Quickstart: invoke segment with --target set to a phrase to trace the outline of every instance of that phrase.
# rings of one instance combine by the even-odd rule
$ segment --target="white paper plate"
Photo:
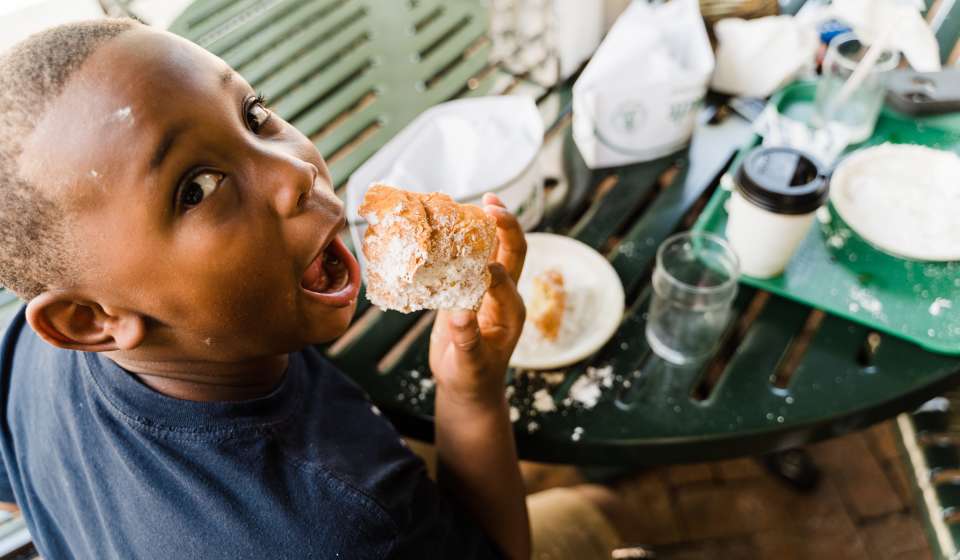
[[[513,367],[527,369],[553,369],[572,364],[589,356],[601,348],[618,329],[624,310],[624,291],[619,278],[614,269],[604,257],[586,244],[565,236],[543,233],[531,233],[526,236],[528,248],[524,270],[517,288],[526,300],[532,289],[532,278],[548,269],[557,269],[563,276],[567,302],[562,326],[556,342],[544,341],[536,328],[528,321],[509,364]]]
[[[831,201],[836,211],[851,229],[874,246],[895,256],[926,261],[960,261],[960,180],[960,158],[954,153],[916,145],[885,144],[859,151],[845,159],[834,172],[831,181]]]

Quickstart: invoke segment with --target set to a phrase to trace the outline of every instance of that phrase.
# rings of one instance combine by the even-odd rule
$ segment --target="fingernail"
[[[451,322],[457,327],[465,327],[470,323],[471,319],[471,312],[464,310],[457,310],[452,313],[451,318]]]

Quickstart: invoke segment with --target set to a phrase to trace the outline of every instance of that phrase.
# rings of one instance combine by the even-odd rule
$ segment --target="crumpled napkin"
[[[711,86],[714,90],[729,94],[756,97],[767,97],[802,72],[812,68],[819,43],[819,39],[814,27],[791,16],[770,16],[751,20],[732,18],[722,20],[715,25],[715,34],[718,41],[716,68],[712,78]]]

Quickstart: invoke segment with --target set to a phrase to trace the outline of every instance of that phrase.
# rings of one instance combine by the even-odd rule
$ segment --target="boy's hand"
[[[459,401],[478,404],[502,404],[504,393],[504,380],[509,360],[522,330],[525,317],[525,308],[516,287],[522,269],[526,251],[526,243],[523,232],[515,218],[495,195],[486,194],[483,199],[485,211],[497,221],[497,246],[494,262],[490,263],[491,283],[478,312],[466,310],[440,311],[435,321],[431,337],[429,361],[438,388]]]

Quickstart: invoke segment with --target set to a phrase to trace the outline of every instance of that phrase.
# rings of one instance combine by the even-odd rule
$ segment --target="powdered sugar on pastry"
[[[421,309],[477,309],[490,282],[487,263],[494,248],[496,233],[495,221],[476,206],[458,204],[447,195],[440,193],[415,193],[380,184],[369,187],[359,211],[369,224],[363,240],[363,251],[367,261],[367,298],[381,308],[409,312]]]

